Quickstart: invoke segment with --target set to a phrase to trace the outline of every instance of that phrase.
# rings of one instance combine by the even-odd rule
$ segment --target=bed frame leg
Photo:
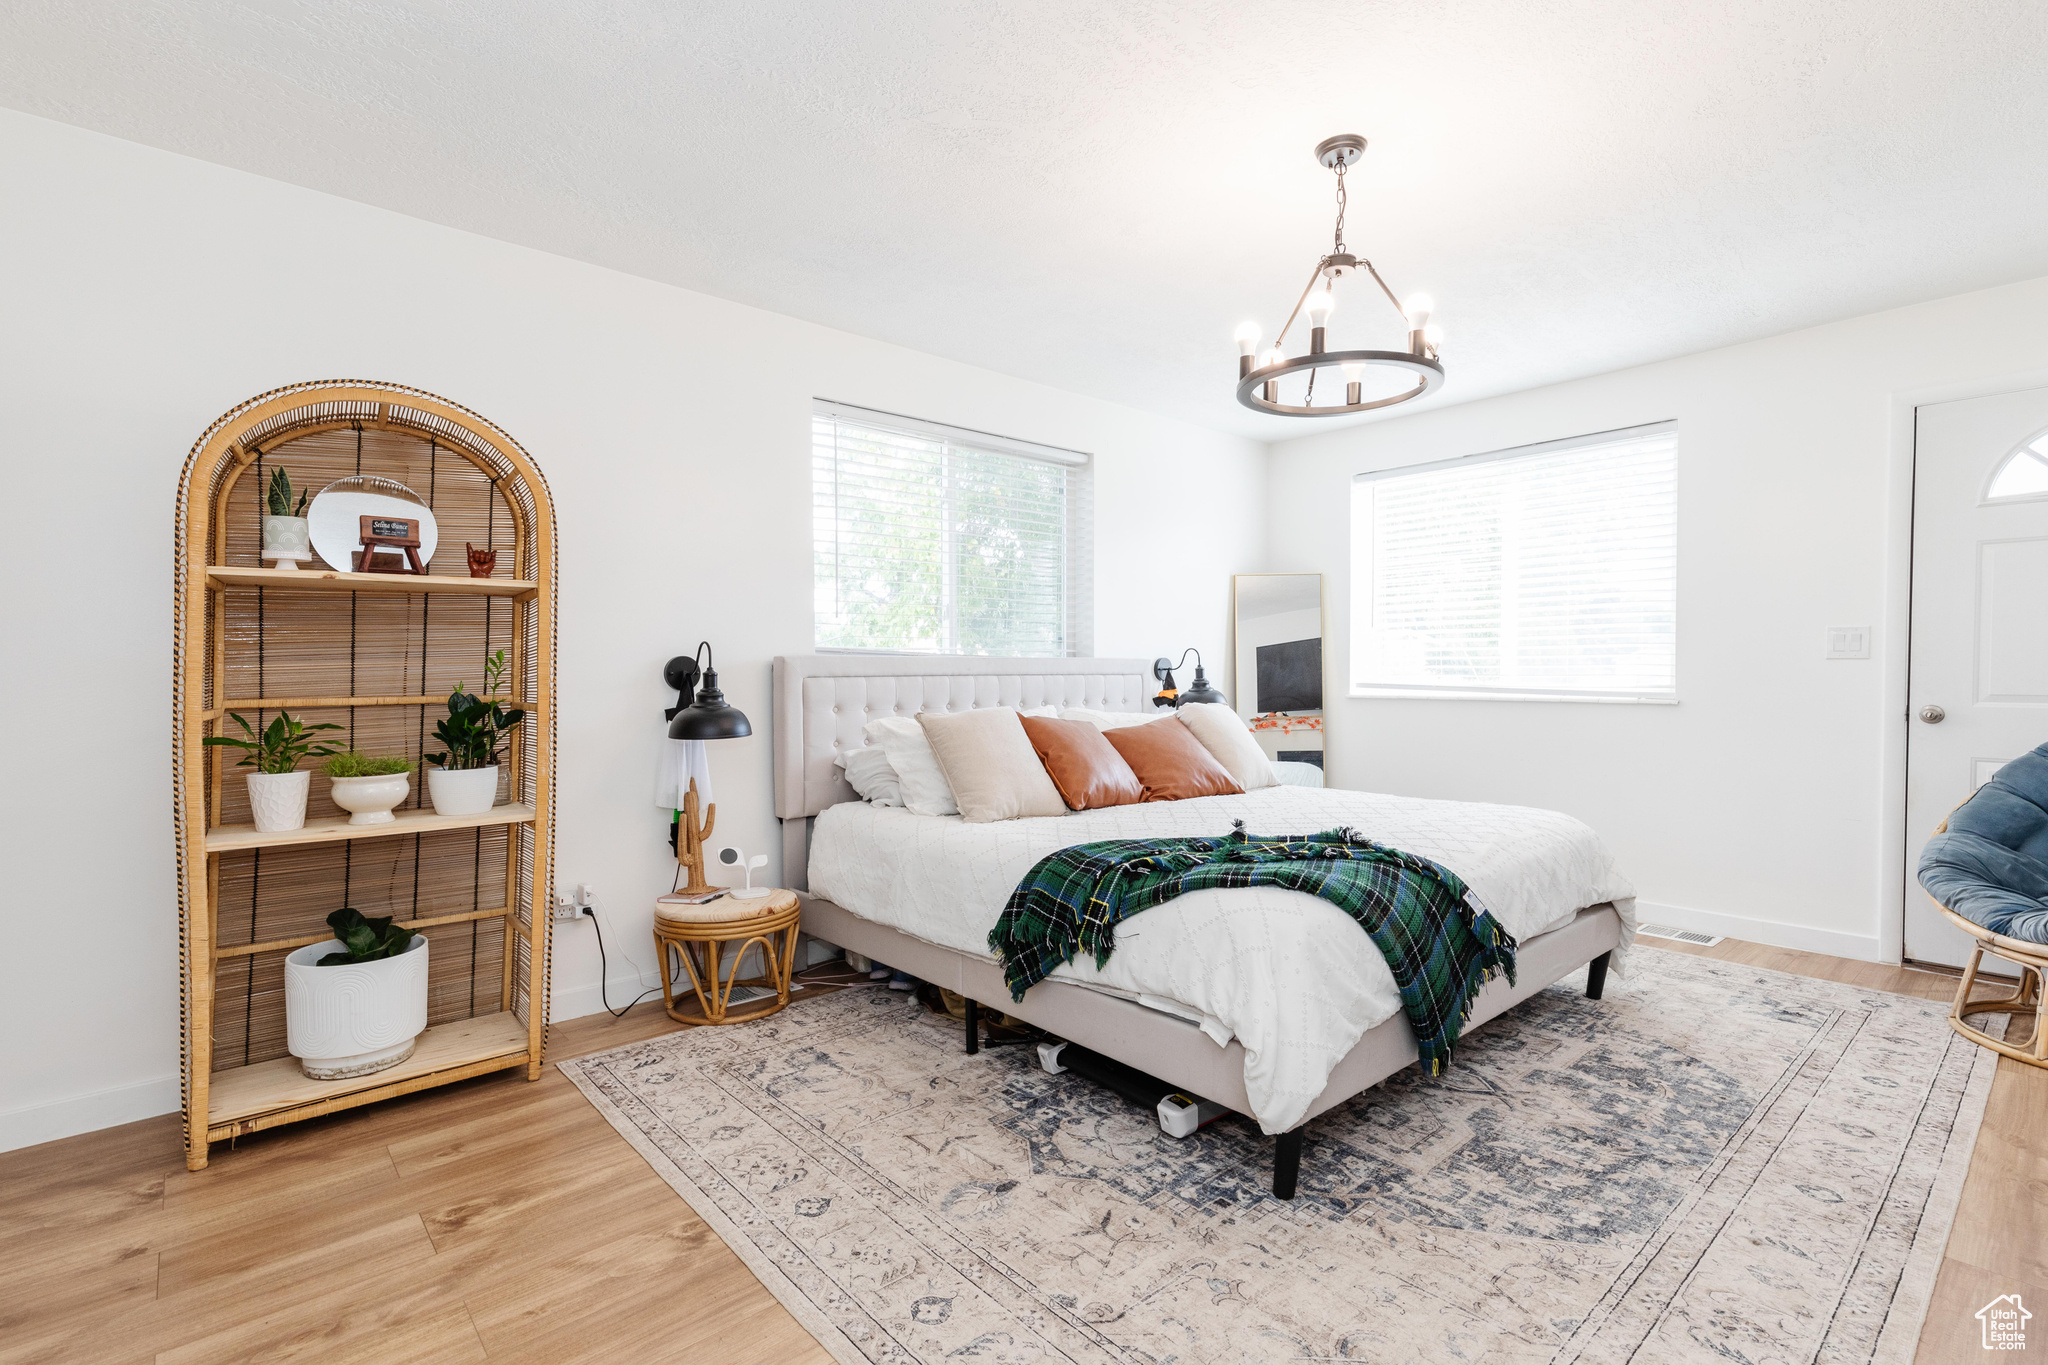
[[[1273,1184],[1272,1189],[1274,1197],[1283,1200],[1292,1200],[1296,1195],[1304,1129],[1299,1128],[1276,1136]]]
[[[1605,982],[1611,958],[1611,950],[1592,959],[1589,965],[1586,993],[1587,999],[1600,1000],[1603,994]]]
[[[968,998],[964,1000],[965,1028],[965,1050],[970,1056],[978,1053],[980,1044],[979,1031],[979,1007],[975,1000]]]

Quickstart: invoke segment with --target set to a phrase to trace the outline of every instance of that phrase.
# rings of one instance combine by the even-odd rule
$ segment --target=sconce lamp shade
[[[1226,697],[1207,681],[1202,667],[1198,662],[1191,686],[1179,696],[1179,704],[1226,704]]]
[[[684,740],[711,740],[744,737],[751,734],[751,724],[743,712],[725,702],[722,692],[718,687],[716,669],[706,669],[703,684],[693,704],[679,710],[671,721],[668,732],[670,738]]]

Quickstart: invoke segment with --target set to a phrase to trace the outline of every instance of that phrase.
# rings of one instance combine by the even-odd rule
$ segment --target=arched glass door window
[[[2048,433],[2041,433],[2011,452],[1993,475],[1985,498],[1987,502],[2048,497]]]

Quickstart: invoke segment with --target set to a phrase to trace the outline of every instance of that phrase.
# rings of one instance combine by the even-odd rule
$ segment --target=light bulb
[[[1343,363],[1340,368],[1348,384],[1361,384],[1366,365],[1361,362]]]
[[[1284,363],[1285,356],[1282,350],[1276,345],[1268,350],[1260,359],[1259,366],[1262,369]]]
[[[1327,321],[1334,309],[1335,302],[1333,294],[1327,288],[1311,292],[1305,307],[1312,327],[1320,328],[1327,326]]]
[[[1235,333],[1235,339],[1241,355],[1250,355],[1254,353],[1261,337],[1261,328],[1256,322],[1247,320],[1239,325]]]
[[[1427,325],[1433,312],[1433,300],[1425,293],[1419,293],[1411,296],[1405,303],[1403,309],[1411,330],[1419,330]]]

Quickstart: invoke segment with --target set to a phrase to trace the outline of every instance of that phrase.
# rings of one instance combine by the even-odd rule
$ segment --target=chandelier
[[[1240,354],[1237,399],[1256,411],[1290,416],[1321,417],[1355,413],[1395,405],[1424,395],[1442,385],[1443,369],[1437,355],[1438,329],[1430,324],[1431,300],[1425,295],[1415,294],[1404,304],[1387,285],[1370,261],[1350,253],[1344,239],[1347,168],[1364,154],[1366,138],[1353,134],[1330,137],[1315,147],[1316,159],[1336,175],[1336,218],[1333,250],[1318,261],[1313,274],[1270,349],[1257,355],[1261,332],[1256,322],[1242,323],[1235,334]],[[1334,284],[1363,270],[1407,326],[1407,349],[1399,351],[1365,349],[1342,351],[1327,349],[1327,328],[1336,304]],[[1414,377],[1414,385],[1392,395],[1363,398],[1364,377],[1368,367],[1404,371]],[[1289,331],[1305,311],[1311,334],[1307,353],[1289,358],[1283,348]],[[1344,401],[1316,403],[1317,379],[1326,370],[1341,371]],[[1280,381],[1305,371],[1309,374],[1303,398],[1299,404],[1280,401]],[[1324,390],[1334,400],[1337,377],[1331,374]]]

